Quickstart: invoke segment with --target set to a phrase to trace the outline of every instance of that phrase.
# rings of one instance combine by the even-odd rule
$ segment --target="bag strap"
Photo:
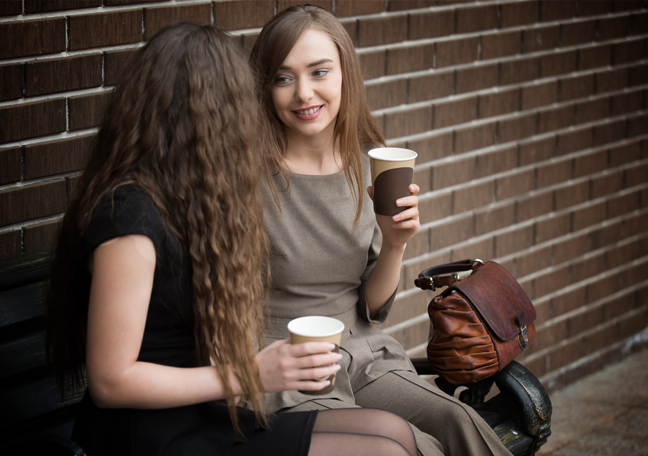
[[[424,290],[430,290],[434,291],[438,288],[452,285],[459,281],[458,277],[456,273],[466,271],[474,271],[482,266],[484,261],[477,259],[467,259],[428,268],[421,272],[418,277],[414,282],[416,286]],[[446,274],[454,274],[452,275],[444,275]]]

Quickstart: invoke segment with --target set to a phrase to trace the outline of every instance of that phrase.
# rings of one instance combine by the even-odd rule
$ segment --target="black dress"
[[[244,435],[240,436],[234,432],[227,407],[224,402],[216,401],[174,408],[150,410],[138,409],[102,409],[96,406],[86,390],[71,438],[81,445],[89,456],[170,455],[307,455],[317,412],[281,414],[271,417],[271,431],[256,425],[253,412],[239,407],[239,423]],[[138,360],[176,367],[194,367],[205,364],[197,359],[193,334],[193,322],[191,268],[187,252],[168,228],[148,194],[135,184],[116,189],[113,200],[106,198],[97,208],[83,237],[75,269],[81,284],[80,298],[87,308],[91,277],[86,267],[89,256],[99,245],[113,238],[134,234],[145,235],[153,241],[157,256],[152,293]]]

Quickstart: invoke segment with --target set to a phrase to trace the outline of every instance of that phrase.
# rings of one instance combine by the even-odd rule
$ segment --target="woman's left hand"
[[[405,245],[419,230],[420,226],[417,194],[419,193],[420,189],[417,184],[410,184],[409,188],[410,196],[400,198],[396,201],[396,205],[400,207],[410,207],[392,217],[376,214],[376,219],[383,236],[383,244],[386,243],[394,247],[399,247]],[[367,190],[369,195],[373,201],[373,189],[370,185]]]

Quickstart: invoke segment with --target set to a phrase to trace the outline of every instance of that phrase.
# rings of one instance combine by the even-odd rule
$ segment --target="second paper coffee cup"
[[[409,186],[412,182],[414,165],[417,153],[408,149],[389,147],[372,149],[368,153],[370,158],[373,192],[374,212],[381,215],[392,216],[397,214],[408,208],[395,205],[397,199],[410,195]]]
[[[341,336],[344,329],[344,324],[340,321],[331,317],[315,316],[307,316],[292,320],[288,323],[288,327],[291,337],[291,345],[299,344],[309,342],[329,342],[334,344],[336,348],[333,352],[339,352],[339,348],[341,341]],[[332,383],[327,387],[317,391],[301,391],[302,393],[312,395],[320,395],[329,393],[334,389],[335,381],[335,374],[326,378],[318,379],[313,381],[319,381],[328,380]]]

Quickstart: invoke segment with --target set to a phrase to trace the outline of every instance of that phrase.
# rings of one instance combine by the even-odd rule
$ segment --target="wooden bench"
[[[49,265],[49,248],[0,260],[0,453],[14,456],[83,454],[81,449],[69,440],[81,394],[60,399],[52,370],[45,358],[45,324],[46,312],[44,301]],[[519,363],[514,362],[505,369],[491,378],[470,386],[461,392],[460,399],[477,410],[514,455],[534,455],[550,434],[551,402],[545,390],[537,379]],[[426,359],[414,359],[413,363],[420,375],[435,375]],[[436,383],[442,390],[452,395],[457,387],[437,378]],[[495,382],[501,393],[487,401],[483,401]]]

